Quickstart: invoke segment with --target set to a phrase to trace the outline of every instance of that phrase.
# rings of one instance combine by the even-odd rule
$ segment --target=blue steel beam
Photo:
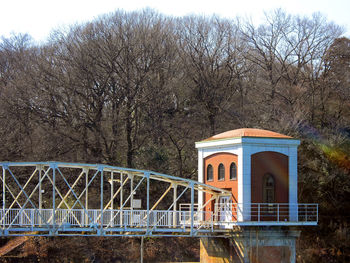
[[[87,215],[87,211],[85,210],[88,208],[85,208],[80,200],[80,198],[78,198],[75,192],[71,186],[68,182],[65,177],[62,173],[60,169],[58,167],[56,168],[57,170],[68,187],[70,191],[78,202],[83,209],[86,215]],[[68,212],[62,221],[61,225],[62,223],[63,225],[64,220],[65,220],[69,213],[70,212]],[[68,208],[70,207],[66,207],[71,210],[75,207]]]
[[[102,235],[103,229],[103,221],[104,223],[103,218],[104,218],[103,215],[103,178],[104,166],[100,165],[99,164],[98,169],[100,173],[100,203],[101,219],[100,218],[101,222],[101,223],[99,231],[100,231],[100,235]]]
[[[56,187],[55,183],[56,179],[56,172],[57,164],[53,163],[49,165],[52,170],[53,183],[52,184],[52,203],[53,201],[52,208],[53,217],[52,215],[53,225],[54,229],[56,224],[56,219],[55,212],[56,214],[55,199],[55,193]],[[54,232],[56,231],[52,230],[53,233],[56,233]]]
[[[16,177],[14,176],[12,172],[9,168],[9,166],[2,166],[7,170],[8,170],[10,174],[15,181],[18,187],[19,187],[26,197],[27,198],[25,202],[20,211],[24,211],[23,210],[29,201],[33,207],[36,211],[38,211],[37,207],[35,205],[27,194],[26,192],[18,181]],[[11,226],[16,219],[20,213],[18,213],[11,223],[10,226],[6,227],[9,228]],[[44,218],[46,225],[49,225],[47,221]],[[38,186],[38,185],[37,185],[33,191],[34,193]],[[42,217],[39,212],[39,216],[43,219],[43,217]],[[1,219],[4,220],[4,219],[5,218]]]

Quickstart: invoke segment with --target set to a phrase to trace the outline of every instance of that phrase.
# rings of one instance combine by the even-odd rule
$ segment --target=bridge
[[[220,197],[231,197],[231,192],[195,181],[150,171],[125,168],[101,164],[89,164],[54,162],[1,162],[2,174],[0,181],[2,188],[2,210],[0,207],[0,236],[157,236],[224,236],[240,226],[261,226],[272,225],[283,226],[316,225],[318,220],[318,204],[288,204],[276,203],[238,204],[231,201],[219,204]],[[198,204],[198,193],[208,193],[212,197],[204,204]],[[205,207],[211,202],[215,203],[215,211],[206,211]]]

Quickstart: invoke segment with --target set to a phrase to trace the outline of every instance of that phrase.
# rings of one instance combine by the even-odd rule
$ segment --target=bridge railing
[[[279,224],[297,223],[302,224],[306,223],[317,224],[318,220],[318,204],[308,204],[300,203],[296,204],[282,203],[216,203],[215,206],[214,221],[219,222],[246,222],[260,223],[261,225],[274,223]]]
[[[49,226],[68,227],[97,227],[102,225],[105,228],[114,228],[118,227],[131,228],[143,228],[147,227],[160,228],[185,228],[191,226],[191,211],[177,211],[151,210],[148,215],[146,210],[107,210],[103,211],[103,217],[101,217],[101,210],[97,209],[91,209],[87,210],[81,209],[55,209],[0,209],[0,226],[9,228],[18,227],[45,227]],[[213,220],[203,221],[199,220],[202,218],[212,218],[212,212],[201,211],[193,214],[193,222],[195,228],[212,227]],[[100,219],[103,218],[103,225]]]
[[[0,227],[10,229],[14,227],[39,227],[56,226],[59,228],[66,227],[84,227],[123,228],[183,228],[190,227],[193,221],[193,228],[212,228],[213,224],[218,225],[225,225],[233,223],[242,224],[287,224],[291,223],[295,224],[316,224],[318,221],[318,204],[301,204],[261,203],[243,204],[217,203],[215,206],[215,213],[204,211],[194,211],[192,220],[190,210],[180,211],[151,210],[148,215],[146,210],[104,210],[101,217],[101,210],[97,209],[91,209],[87,210],[81,209],[17,209],[0,209]],[[243,219],[245,220],[239,220],[241,214]],[[100,221],[103,217],[103,223]]]

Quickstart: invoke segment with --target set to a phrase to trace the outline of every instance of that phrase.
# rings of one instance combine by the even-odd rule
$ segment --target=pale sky
[[[251,17],[253,21],[258,23],[265,11],[270,11],[280,7],[291,14],[297,14],[310,16],[315,12],[320,12],[328,18],[328,20],[345,27],[347,37],[350,37],[350,0],[242,0],[177,0],[173,1],[165,0],[0,0],[0,36],[8,37],[12,33],[28,33],[37,41],[45,41],[50,34],[51,30],[74,24],[92,20],[100,15],[112,12],[118,9],[123,9],[127,11],[139,10],[146,7],[150,7],[166,15],[181,16],[191,14],[211,15],[215,13],[220,16],[228,18],[233,18],[237,16],[247,17]]]

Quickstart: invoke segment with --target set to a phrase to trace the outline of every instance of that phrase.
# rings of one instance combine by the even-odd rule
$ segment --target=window
[[[267,174],[264,176],[263,187],[263,202],[266,203],[275,203],[275,182],[274,178],[271,174]]]
[[[213,181],[213,168],[211,164],[210,163],[207,167],[207,181]]]
[[[235,163],[233,161],[230,166],[230,180],[237,180],[237,168]]]
[[[225,168],[223,164],[221,163],[220,162],[218,169],[218,180],[223,181],[221,180],[225,180]]]

